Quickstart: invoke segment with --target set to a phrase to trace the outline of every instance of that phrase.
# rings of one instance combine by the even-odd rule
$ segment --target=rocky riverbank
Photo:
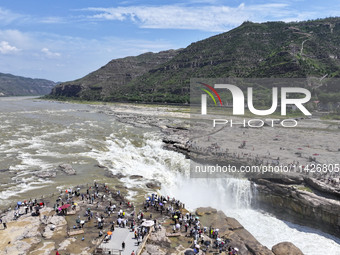
[[[287,242],[280,243],[274,246],[270,249],[260,243],[235,219],[227,216],[221,211],[208,207],[206,208],[197,208],[195,214],[199,219],[202,226],[209,226],[210,229],[218,229],[220,240],[226,240],[228,247],[232,247],[237,250],[236,254],[253,255],[284,255],[288,254],[301,255],[303,254],[294,244]],[[184,252],[192,251],[195,245],[191,236],[182,228],[174,234],[172,233],[171,222],[165,220],[163,224],[164,228],[160,231],[152,232],[144,250],[142,255],[148,255],[157,254],[162,255],[169,254],[169,250],[176,245],[175,251],[171,254],[188,254]],[[214,246],[214,239],[207,233],[203,233],[200,240],[205,240],[200,242],[200,250],[197,254],[219,254],[220,249]]]
[[[266,179],[254,179],[253,181],[256,185],[257,196],[253,206],[259,208],[268,210],[273,212],[281,218],[298,224],[305,225],[321,230],[339,237],[340,235],[340,202],[335,195],[338,193],[325,193],[321,194],[322,188],[316,189],[309,185],[311,179],[307,178],[302,181],[304,182],[297,181],[283,184],[281,179],[274,179],[270,180]],[[322,182],[318,182],[320,186],[326,186]],[[317,180],[313,180],[313,183],[317,183]]]
[[[10,210],[3,214],[1,218],[6,225],[0,227],[0,248],[1,254],[15,255],[24,254],[55,254],[58,250],[59,254],[107,254],[104,250],[99,248],[104,241],[106,234],[118,228],[129,228],[133,232],[139,225],[143,223],[142,219],[151,219],[151,223],[156,222],[149,235],[144,240],[144,246],[126,246],[126,250],[136,249],[137,253],[145,255],[154,254],[183,254],[187,251],[196,249],[199,254],[214,254],[220,251],[233,250],[235,254],[281,255],[286,254],[302,254],[300,250],[290,243],[276,245],[280,248],[271,250],[258,242],[237,220],[226,216],[223,212],[210,208],[198,208],[195,213],[187,211],[182,203],[174,198],[166,197],[160,197],[153,200],[148,199],[144,201],[133,203],[125,199],[117,189],[110,189],[104,184],[96,183],[92,186],[84,188],[76,187],[60,194],[53,208],[45,204],[54,204],[53,200],[24,201],[14,210]],[[115,225],[119,218],[126,219],[128,223],[121,226]],[[185,226],[187,221],[190,227]],[[196,230],[199,236],[194,234]]]

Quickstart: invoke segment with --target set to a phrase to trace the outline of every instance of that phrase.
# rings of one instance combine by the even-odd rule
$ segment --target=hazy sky
[[[191,43],[231,29],[248,20],[255,22],[274,21],[296,21],[334,16],[340,16],[340,0],[248,0],[244,1],[238,0],[221,1],[217,0],[192,0],[184,1],[160,0],[140,1],[96,0],[0,0],[0,72],[36,78],[45,78],[57,81],[65,81],[79,78],[104,65],[112,59],[139,54],[150,51],[154,52],[185,47]]]

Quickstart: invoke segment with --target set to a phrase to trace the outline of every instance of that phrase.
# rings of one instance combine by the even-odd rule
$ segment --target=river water
[[[340,254],[340,240],[320,231],[279,220],[268,214],[254,210],[249,207],[251,201],[255,196],[248,180],[226,179],[191,179],[188,174],[189,168],[189,162],[183,155],[175,152],[162,149],[161,135],[157,129],[145,127],[139,128],[118,122],[113,116],[107,115],[92,106],[81,104],[68,104],[56,102],[42,101],[33,98],[18,97],[14,98],[0,98],[0,208],[6,208],[20,200],[52,193],[80,184],[91,183],[95,180],[113,185],[114,179],[105,177],[105,170],[95,165],[102,165],[106,167],[114,174],[120,173],[127,177],[120,179],[131,191],[129,195],[133,197],[138,189],[146,189],[146,183],[157,179],[162,185],[161,192],[176,197],[185,203],[187,207],[192,209],[203,206],[210,206],[222,210],[229,216],[234,217],[263,244],[270,248],[278,242],[291,241],[296,245],[306,254],[311,255],[323,253],[330,255]],[[78,174],[73,176],[68,176],[56,170],[58,166],[64,163],[71,164]],[[38,175],[42,172],[56,172],[56,176],[52,178],[42,178]],[[144,179],[130,179],[129,175],[142,175]]]

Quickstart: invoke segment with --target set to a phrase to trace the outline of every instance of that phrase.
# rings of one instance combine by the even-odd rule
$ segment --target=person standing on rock
[[[6,220],[2,220],[2,222],[4,229],[7,229],[7,225],[5,221]]]

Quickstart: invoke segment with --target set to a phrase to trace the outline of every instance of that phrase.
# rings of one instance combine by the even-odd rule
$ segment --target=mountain
[[[74,81],[62,83],[56,86],[50,94],[57,97],[78,97],[87,100],[100,100],[109,101],[114,100],[118,97],[120,97],[127,84],[160,65],[172,59],[179,52],[175,50],[169,50],[156,53],[145,53],[135,57],[129,57],[112,60],[108,64],[80,79]]]
[[[245,22],[240,26],[230,31],[193,43],[186,48],[176,51],[172,51],[172,56],[158,61],[151,61],[164,52],[154,54],[148,53],[136,57],[114,60],[102,68],[79,80],[58,85],[54,89],[51,96],[57,96],[78,97],[84,99],[90,99],[114,101],[166,102],[185,103],[189,101],[189,92],[190,78],[247,77],[297,77],[301,78],[308,77],[340,77],[340,18],[328,18],[309,21],[288,23],[280,22],[272,22],[260,23]],[[134,64],[140,67],[135,69]],[[141,63],[141,57],[145,62]]]
[[[50,93],[52,89],[56,84],[52,81],[41,79],[35,79],[18,76],[13,75],[9,74],[0,73],[0,96],[26,96],[45,95]]]

